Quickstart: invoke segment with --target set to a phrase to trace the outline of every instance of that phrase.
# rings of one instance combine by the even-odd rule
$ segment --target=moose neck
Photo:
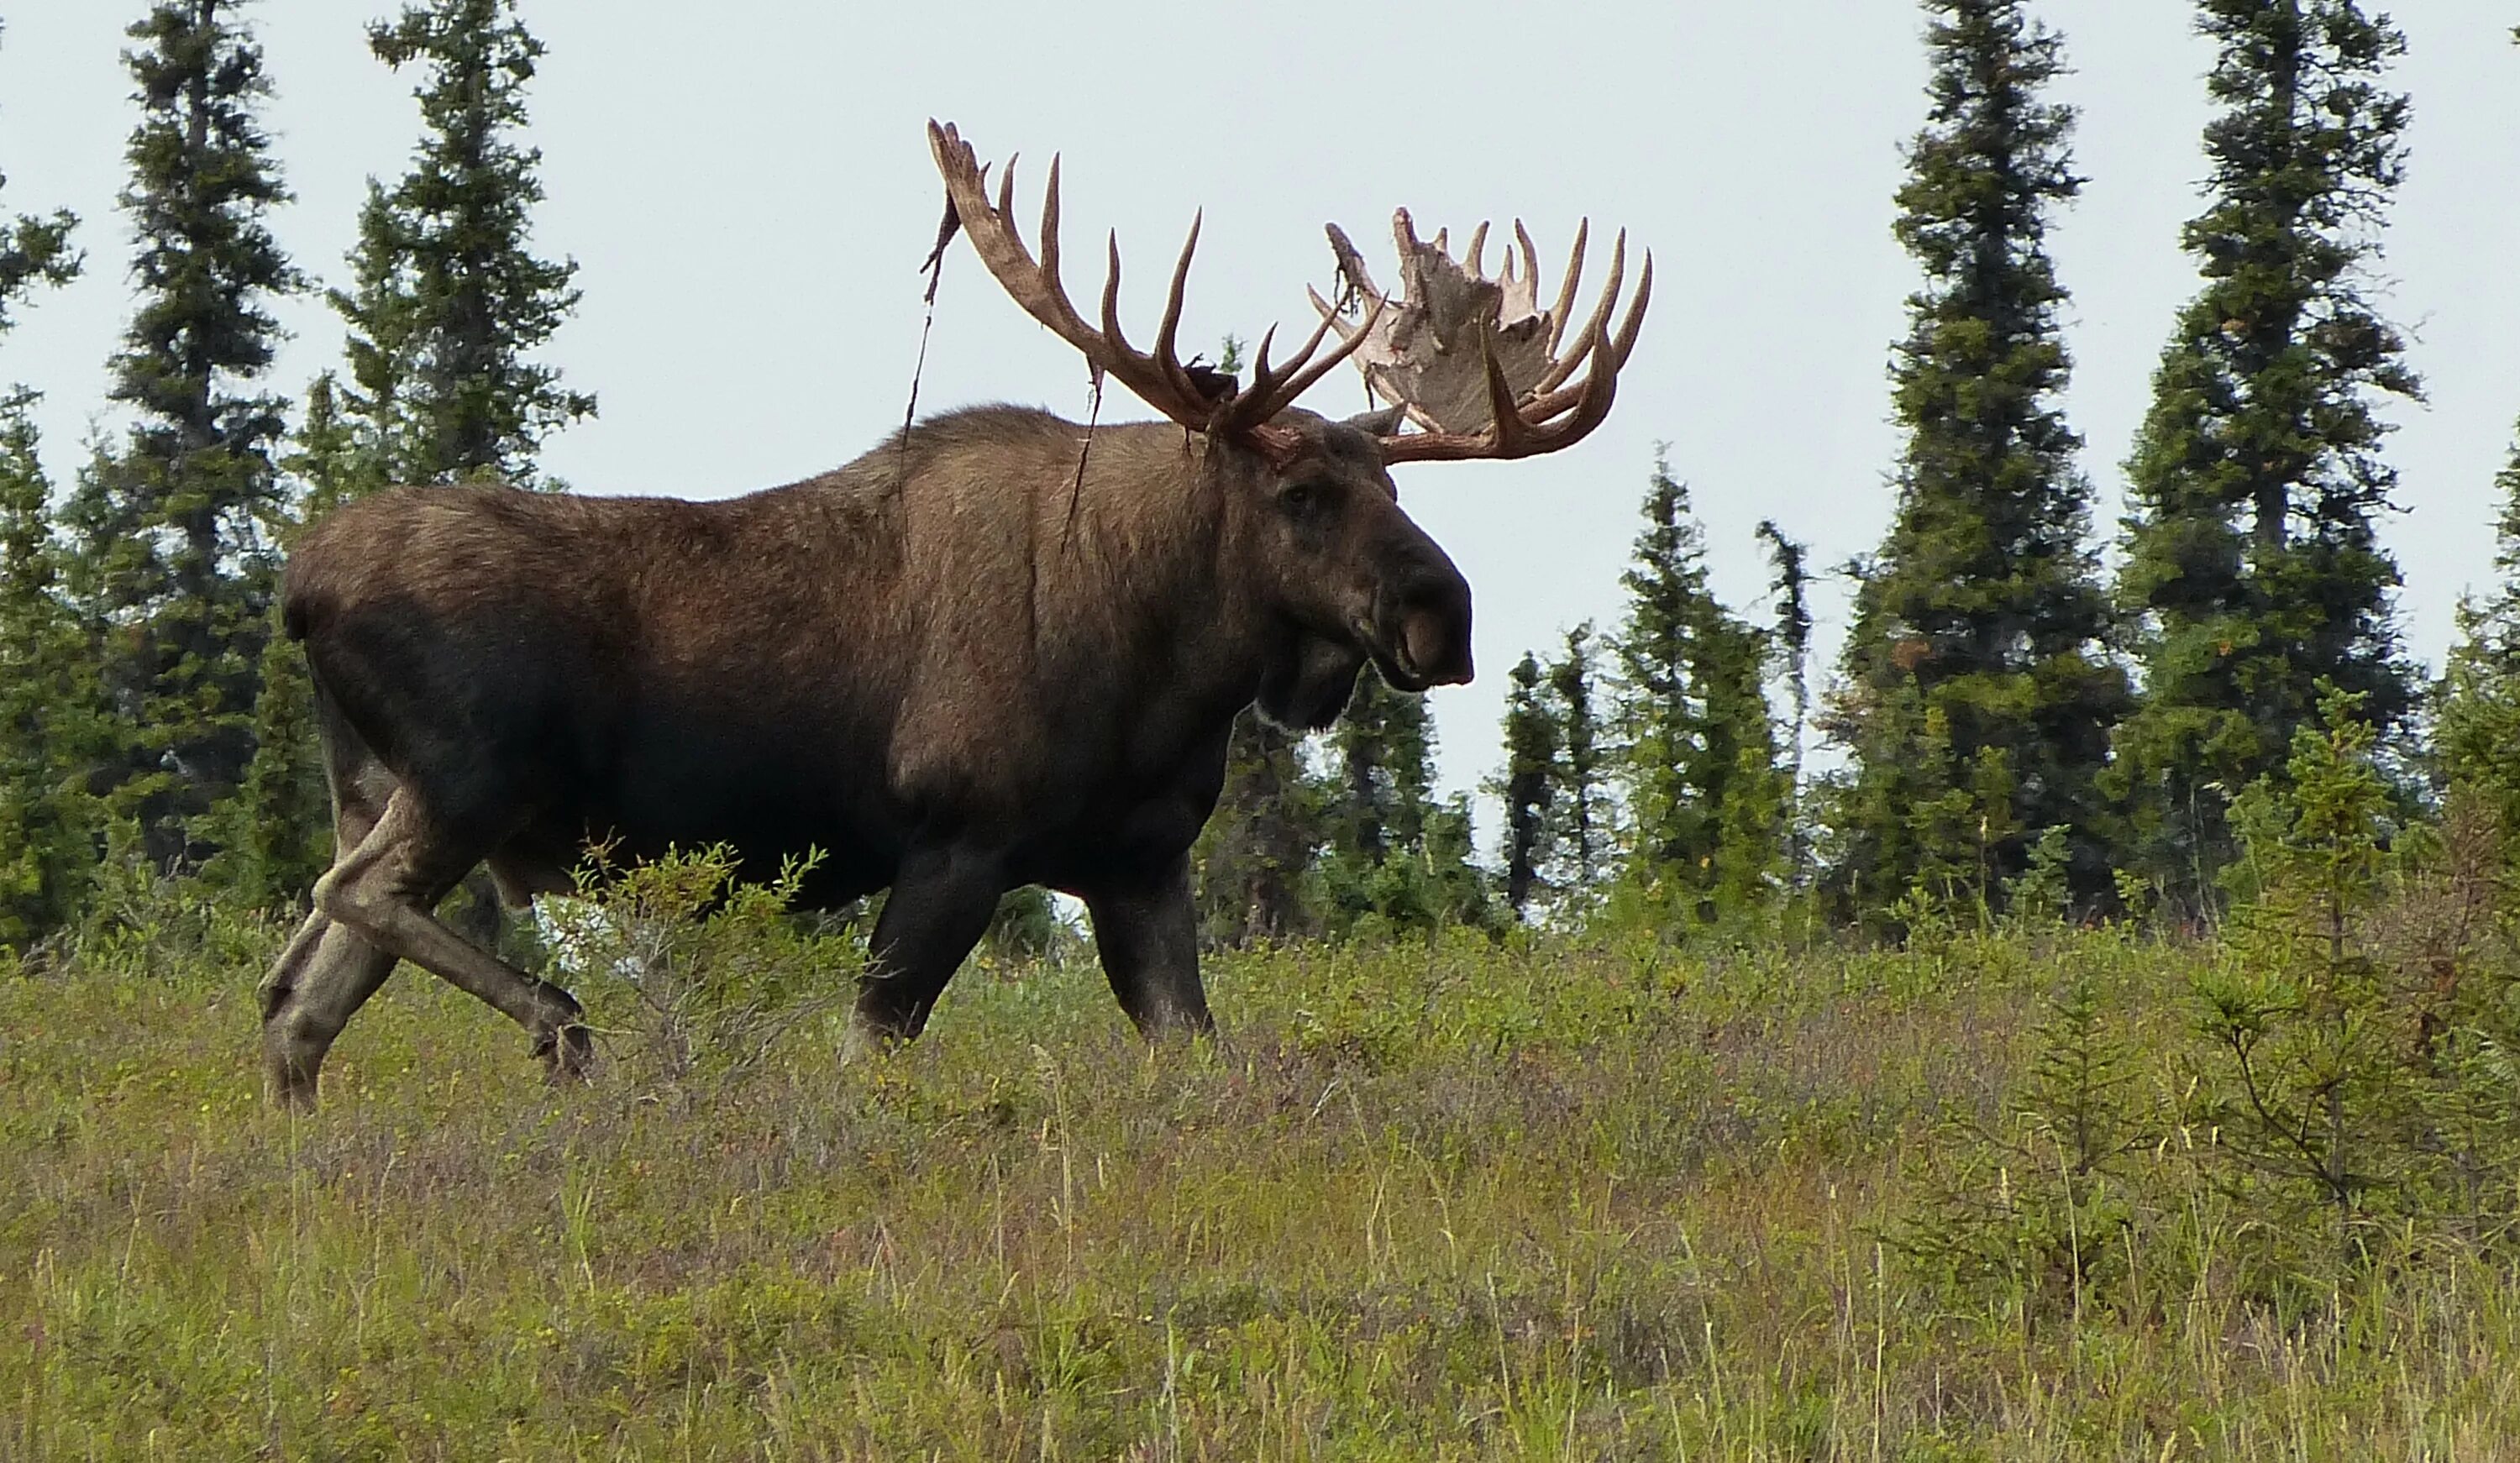
[[[1245,512],[1265,465],[1245,449],[1201,438],[1167,422],[1139,422],[1095,428],[1079,459],[1037,502],[1033,590],[1036,632],[1045,665],[1062,665],[1096,679],[1111,671],[1109,648],[1115,643],[1134,647],[1121,661],[1168,703],[1200,720],[1226,719],[1253,698],[1267,654],[1277,638]]]

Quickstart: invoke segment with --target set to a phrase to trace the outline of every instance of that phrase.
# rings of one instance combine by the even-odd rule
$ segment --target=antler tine
[[[1204,431],[1214,414],[1215,402],[1197,390],[1172,354],[1172,339],[1178,328],[1191,254],[1198,233],[1195,222],[1176,268],[1156,359],[1137,353],[1117,325],[1118,252],[1115,234],[1110,241],[1100,332],[1086,322],[1067,296],[1059,277],[1060,159],[1054,155],[1043,204],[1041,256],[1036,262],[1013,222],[1015,164],[1010,156],[992,207],[985,169],[954,126],[930,120],[931,150],[958,218],[991,274],[1025,311],[1079,351],[1096,373],[1113,375],[1156,411],[1186,426]]]
[[[1588,323],[1569,361],[1592,360],[1584,381],[1514,401],[1489,335],[1482,332],[1482,354],[1493,425],[1477,433],[1431,430],[1380,438],[1385,464],[1430,461],[1519,458],[1552,452],[1576,443],[1607,418],[1616,394],[1619,374],[1636,346],[1652,288],[1652,256],[1646,252],[1636,288],[1614,333],[1608,322],[1622,261],[1614,257],[1612,289]]]
[[[1588,327],[1588,336],[1578,349],[1577,359],[1589,355],[1594,363],[1583,383],[1546,393],[1537,393],[1525,404],[1524,421],[1537,427],[1585,407],[1597,381],[1605,385],[1622,370],[1637,341],[1652,286],[1652,261],[1650,251],[1645,256],[1636,291],[1615,334],[1608,331],[1605,316],[1598,316]]]
[[[1177,333],[1184,303],[1187,279],[1203,222],[1202,208],[1195,213],[1170,281],[1166,306],[1153,342],[1153,361],[1170,385],[1190,401],[1202,401],[1201,394],[1192,382],[1177,357]]]
[[[973,151],[950,125],[930,122],[931,149],[963,228],[993,276],[1027,313],[1092,359],[1100,359],[1105,344],[1075,311],[1055,278],[1037,265],[1006,213],[991,207],[986,185],[986,169],[978,163]]]
[[[1589,218],[1580,220],[1561,288],[1552,311],[1549,354],[1554,358],[1561,344],[1583,273],[1589,237]]]
[[[1536,296],[1539,285],[1540,273],[1535,246],[1521,220],[1516,217],[1513,227],[1523,257],[1524,274]]]
[[[1334,313],[1325,308],[1323,320],[1299,351],[1280,372],[1272,374],[1267,364],[1267,348],[1275,327],[1264,336],[1251,389],[1237,399],[1230,420],[1238,424],[1264,423],[1290,405],[1315,383],[1363,346],[1389,302],[1388,296],[1377,295],[1373,305],[1352,332],[1342,325],[1340,344],[1316,362],[1311,359],[1334,325]]]
[[[1616,343],[1616,360],[1622,369],[1634,348],[1641,333],[1642,324],[1651,292],[1653,261],[1649,248],[1643,259],[1638,289],[1622,322]]]
[[[1528,434],[1525,421],[1496,351],[1492,332],[1482,324],[1479,334],[1492,417],[1491,432],[1498,457],[1520,456],[1518,449]]]
[[[1060,155],[1055,152],[1048,175],[1040,224],[1040,244],[1039,267],[1046,280],[1064,297],[1063,286],[1059,283]],[[1010,184],[1013,176],[1015,155],[1011,154],[1005,174]]]
[[[1609,280],[1575,350],[1562,358],[1556,358],[1534,388],[1535,395],[1546,393],[1564,383],[1604,336],[1604,331],[1624,281],[1624,233],[1623,229],[1615,240]]]
[[[1253,388],[1246,396],[1260,394],[1272,378],[1270,356],[1277,325],[1273,322],[1265,331],[1257,345],[1254,356]]]
[[[1482,258],[1484,246],[1489,231],[1489,222],[1483,219],[1476,227],[1467,250],[1466,259],[1466,271],[1475,279],[1485,280]]]
[[[1309,301],[1337,333],[1342,341],[1347,340],[1354,332],[1336,319],[1336,308],[1321,296],[1317,289],[1307,284],[1306,290]]]
[[[1121,267],[1115,228],[1106,235],[1107,259],[1105,280],[1101,304],[1101,314],[1103,334],[1123,356],[1134,353],[1118,321],[1117,311]]]

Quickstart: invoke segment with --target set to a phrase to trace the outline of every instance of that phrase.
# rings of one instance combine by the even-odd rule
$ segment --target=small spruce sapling
[[[2372,1196],[2397,1185],[2406,1154],[2393,1139],[2412,1101],[2400,1051],[2393,1049],[2386,987],[2364,939],[2363,919],[2380,900],[2393,796],[2375,757],[2376,732],[2362,714],[2363,696],[2323,685],[2318,724],[2298,730],[2282,777],[2263,777],[2233,802],[2244,854],[2229,881],[2243,896],[2226,952],[2199,982],[2199,1027],[2207,1042],[2209,1086],[2200,1087],[2201,1122],[2218,1135],[2211,1152],[2227,1161],[2232,1176],[2329,1214],[2337,1256],[2351,1260]]]

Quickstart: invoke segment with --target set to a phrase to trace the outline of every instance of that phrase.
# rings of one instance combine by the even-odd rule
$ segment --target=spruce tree
[[[127,33],[140,45],[125,54],[144,117],[126,149],[133,176],[121,200],[139,238],[132,272],[141,298],[113,365],[112,397],[137,417],[118,447],[101,450],[73,493],[67,515],[75,539],[72,586],[101,644],[105,688],[122,742],[101,779],[116,817],[137,820],[146,855],[160,868],[192,868],[208,853],[202,817],[240,783],[252,750],[251,724],[274,578],[272,528],[283,499],[272,451],[284,433],[281,399],[253,389],[271,363],[278,331],[268,306],[300,283],[266,226],[270,209],[287,199],[253,110],[268,93],[261,51],[230,0],[160,0]]]
[[[2470,798],[2493,817],[2507,858],[2520,866],[2520,442],[2516,442],[2509,461],[2496,480],[2502,504],[2497,527],[2496,583],[2487,593],[2464,599],[2458,613],[2458,635],[2440,687],[2437,743],[2441,772],[2455,795]]]
[[[1314,870],[1329,837],[1326,820],[1329,796],[1307,764],[1305,737],[1268,721],[1255,707],[1245,707],[1231,732],[1225,779],[1216,805],[1192,850],[1192,864],[1202,941],[1214,948],[1243,949],[1262,941],[1286,941],[1318,934],[1324,926]],[[1230,376],[1242,368],[1243,342],[1229,333],[1220,344],[1218,370]]]
[[[22,950],[73,918],[94,858],[92,818],[82,790],[98,726],[94,687],[86,676],[87,649],[60,592],[61,550],[51,530],[52,490],[37,454],[38,437],[29,412],[36,394],[22,387],[0,395],[0,951]],[[81,261],[69,245],[75,217],[65,210],[46,218],[23,216],[0,224],[0,337],[13,327],[15,309],[40,286],[66,284],[77,275]]]
[[[1553,855],[1541,869],[1548,882],[1579,904],[1590,901],[1602,884],[1611,864],[1615,832],[1608,789],[1609,752],[1602,735],[1602,714],[1598,704],[1597,630],[1589,620],[1566,633],[1560,654],[1546,666],[1545,705],[1554,725],[1552,824],[1548,841]]]
[[[1432,727],[1423,694],[1398,691],[1371,673],[1359,677],[1351,701],[1329,736],[1336,775],[1327,807],[1328,848],[1320,871],[1329,932],[1343,935],[1361,928],[1425,931],[1451,922],[1489,926],[1495,917],[1483,880],[1472,863],[1469,811],[1462,799],[1438,801],[1432,791]]]
[[[1612,644],[1619,668],[1619,714],[1630,845],[1625,881],[1646,896],[1649,916],[1665,923],[1752,910],[1766,902],[1781,864],[1786,795],[1766,690],[1767,638],[1718,603],[1707,583],[1701,533],[1689,513],[1687,490],[1658,458],[1644,503],[1645,524],[1623,581],[1630,594],[1628,616]]]
[[[1312,868],[1327,837],[1322,819],[1323,794],[1304,763],[1302,739],[1246,708],[1236,724],[1230,739],[1225,782],[1215,809],[1192,851],[1202,937],[1211,947],[1243,948],[1260,941],[1287,941],[1319,932],[1320,918],[1310,892]]]
[[[559,370],[529,357],[552,337],[578,302],[574,262],[540,259],[529,246],[531,209],[543,200],[538,152],[515,141],[528,120],[523,94],[545,50],[516,15],[516,0],[426,0],[370,28],[371,50],[391,68],[418,66],[424,77],[416,92],[428,131],[409,173],[390,189],[372,182],[353,254],[354,288],[331,295],[351,330],[346,413],[357,421],[378,481],[439,482],[487,475],[528,486],[539,482],[536,455],[547,435],[595,412],[595,398],[563,388]]]
[[[14,326],[14,310],[36,287],[67,285],[79,274],[81,261],[69,243],[78,220],[68,210],[59,210],[47,218],[24,214],[0,223],[0,337]],[[0,174],[0,190],[5,190],[7,178]]]
[[[2155,375],[2153,402],[2128,466],[2132,506],[2119,600],[2136,621],[2145,704],[2119,733],[2116,778],[2132,810],[2138,862],[2180,904],[2202,904],[2234,849],[2227,800],[2265,775],[2281,780],[2296,733],[2316,725],[2321,681],[2350,695],[2383,734],[2403,727],[2415,698],[2389,611],[2399,571],[2374,533],[2397,479],[2378,452],[2387,428],[2374,412],[2375,397],[2419,395],[2399,332],[2376,314],[2363,293],[2387,200],[2402,178],[2408,102],[2381,84],[2405,40],[2385,18],[2366,18],[2354,0],[2200,0],[2199,26],[2219,47],[2208,86],[2221,111],[2206,128],[2210,205],[2183,232],[2206,284],[2181,316]]]
[[[1527,651],[1508,676],[1509,687],[1503,729],[1507,766],[1492,787],[1502,802],[1505,898],[1515,919],[1526,918],[1532,902],[1547,891],[1544,872],[1554,853],[1556,828],[1554,815],[1560,727],[1547,702],[1543,669],[1534,653]]]
[[[22,950],[76,919],[96,857],[97,816],[85,786],[103,735],[88,643],[61,594],[61,550],[50,529],[51,486],[37,456],[37,435],[29,414],[33,393],[21,390],[0,401],[0,950]]]
[[[1807,545],[1787,537],[1773,520],[1761,520],[1755,536],[1768,547],[1776,576],[1770,584],[1776,604],[1774,646],[1786,680],[1791,714],[1783,753],[1783,769],[1788,796],[1787,867],[1790,882],[1797,888],[1806,887],[1811,859],[1810,834],[1803,809],[1804,739],[1810,721],[1809,659],[1814,621],[1809,602],[1810,576],[1807,565]]]
[[[2022,0],[1928,0],[1929,119],[1911,147],[1896,234],[1925,274],[1892,365],[1895,411],[1908,438],[1896,474],[1898,502],[1886,541],[1861,571],[1841,681],[1825,724],[1852,763],[1836,808],[1834,882],[1842,902],[1868,918],[1888,896],[1960,882],[1997,905],[2048,828],[2066,828],[2075,891],[2090,900],[2109,891],[2112,849],[2098,781],[2113,726],[2130,705],[2125,676],[2103,650],[2107,614],[2089,524],[2091,490],[2073,463],[2080,444],[2058,403],[2070,370],[2057,316],[2066,299],[2045,244],[2048,216],[2081,190],[2067,155],[2074,112],[2044,95],[2066,66],[2059,36],[2027,18]]]
[[[300,908],[333,857],[331,800],[315,727],[314,690],[303,653],[272,624],[259,668],[260,688],[252,723],[254,751],[241,786],[219,811],[221,853],[204,872],[248,906],[277,912]],[[283,551],[292,546],[299,529],[376,483],[372,457],[361,449],[340,410],[337,382],[328,372],[309,386],[303,419],[280,466],[292,491],[293,507],[275,526]]]

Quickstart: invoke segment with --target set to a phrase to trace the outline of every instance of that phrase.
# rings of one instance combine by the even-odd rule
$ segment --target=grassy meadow
[[[593,1086],[547,1089],[515,1029],[407,967],[344,1036],[314,1117],[266,1112],[256,1090],[254,989],[272,934],[233,930],[194,941],[128,940],[107,955],[0,975],[0,1455],[8,1458],[1519,1459],[2485,1459],[2520,1456],[2520,1279],[2495,1232],[2366,1225],[2337,1260],[2317,1205],[2212,1160],[2217,1133],[2184,1121],[2204,1082],[2192,990],[2227,950],[2068,930],[1938,940],[1901,953],[1481,941],[1278,951],[1210,961],[1223,1044],[1148,1051],[1084,958],[967,968],[921,1043],[842,1070],[836,1008],[803,1000],[778,1040],[723,1061],[659,1057],[658,1013],[614,978],[578,982],[610,1035]],[[2055,1131],[2059,1062],[2115,1135],[2079,1184]],[[846,946],[800,937],[777,952],[792,990],[848,978]],[[2056,995],[2093,996],[2079,1033],[2059,1031]]]

